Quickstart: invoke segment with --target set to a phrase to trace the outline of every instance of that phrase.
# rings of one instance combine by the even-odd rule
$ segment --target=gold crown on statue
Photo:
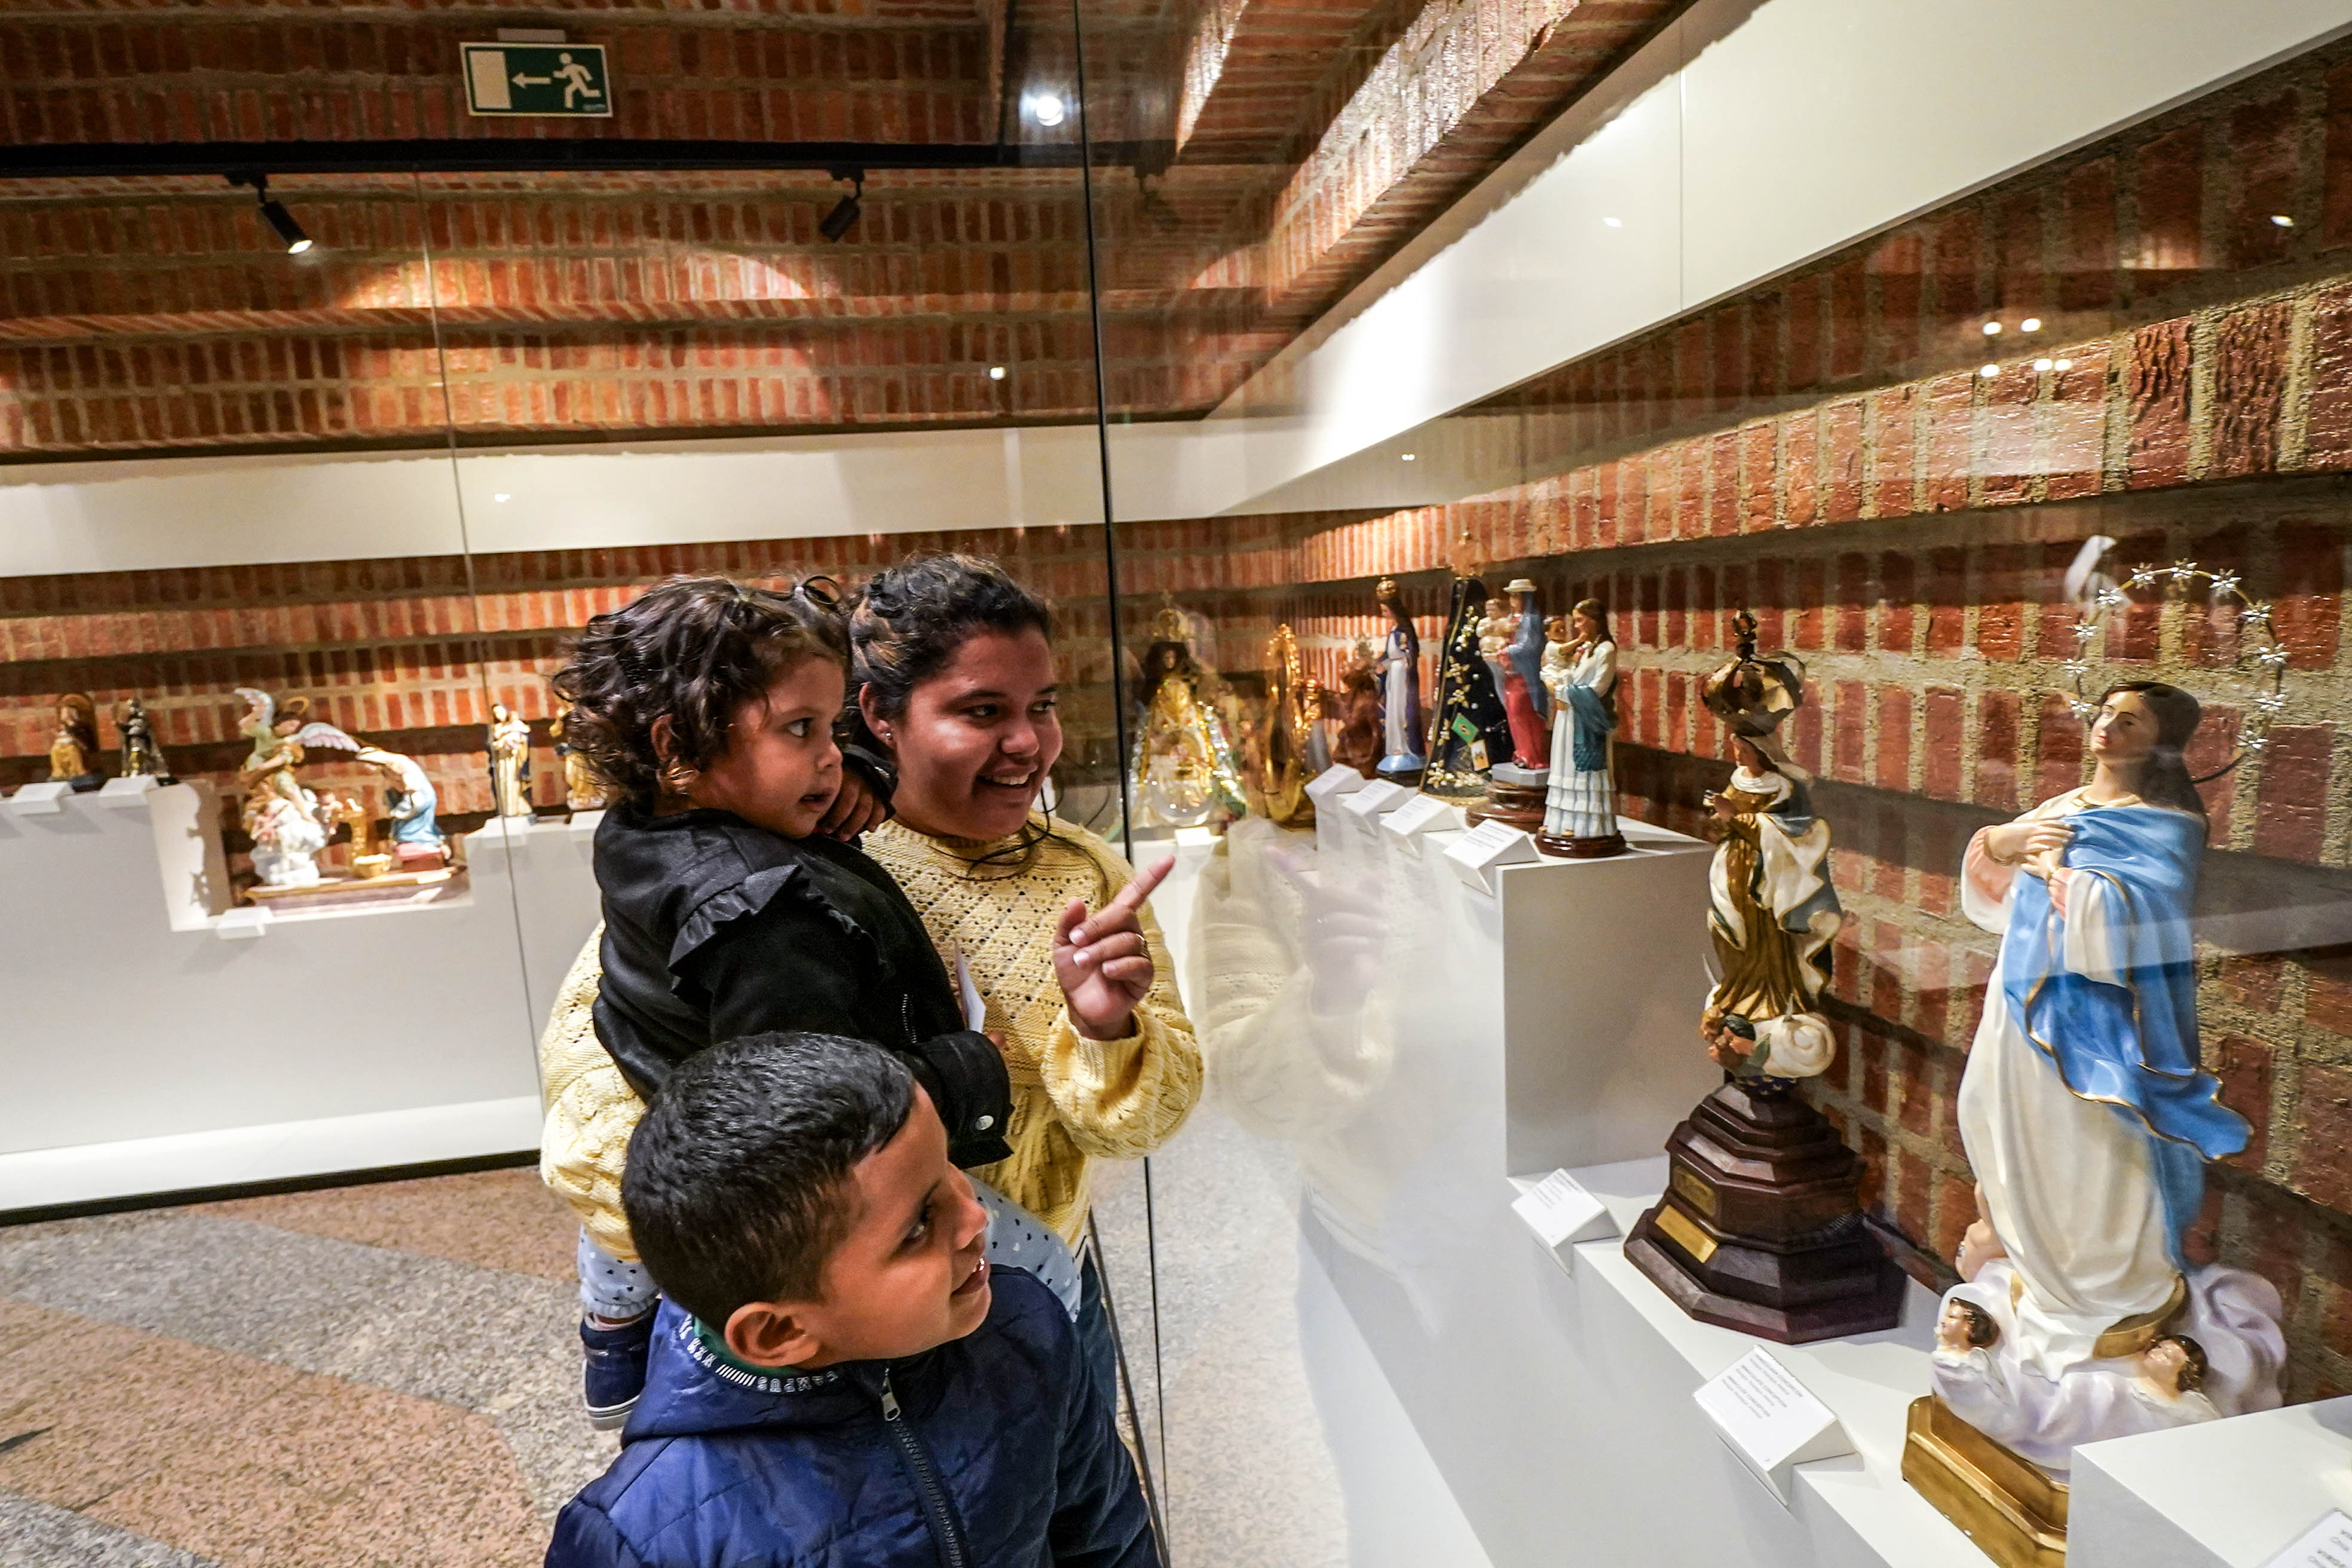
[[[1733,618],[1736,657],[1706,678],[1702,689],[1703,703],[1735,734],[1754,741],[1769,735],[1803,703],[1804,666],[1786,651],[1760,658],[1756,652],[1757,620],[1744,607]]]
[[[1184,641],[1188,639],[1190,628],[1181,612],[1171,605],[1161,609],[1154,620],[1154,637],[1164,641]]]

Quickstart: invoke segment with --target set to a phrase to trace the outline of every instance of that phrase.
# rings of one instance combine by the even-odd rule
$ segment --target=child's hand
[[[841,770],[841,784],[833,804],[816,826],[815,834],[850,842],[887,818],[887,808],[863,777],[854,770],[845,767]]]
[[[1052,958],[1074,1028],[1084,1037],[1099,1040],[1119,1039],[1131,1032],[1133,1009],[1151,989],[1156,971],[1139,923],[1139,909],[1173,868],[1172,855],[1150,867],[1090,918],[1085,900],[1072,899],[1060,917]]]

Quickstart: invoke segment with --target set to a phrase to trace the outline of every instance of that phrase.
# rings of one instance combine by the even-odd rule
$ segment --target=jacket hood
[[[819,1428],[875,1414],[885,1366],[891,1372],[895,1394],[907,1400],[917,1385],[927,1384],[934,1352],[893,1363],[843,1363],[809,1374],[762,1371],[734,1361],[705,1344],[695,1318],[665,1298],[657,1310],[645,1390],[623,1433],[624,1444],[646,1439],[737,1431]]]

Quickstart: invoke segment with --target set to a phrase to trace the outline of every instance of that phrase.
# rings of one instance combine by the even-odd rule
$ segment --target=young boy
[[[732,1039],[679,1063],[632,1138],[622,1202],[642,1259],[663,1293],[643,1396],[626,1425],[620,1458],[562,1510],[547,1559],[549,1568],[967,1568],[1044,1564],[1072,1568],[1160,1568],[1137,1478],[1060,1301],[1022,1270],[992,1271],[984,1259],[986,1215],[950,1157],[944,1126],[905,1066],[880,1047],[835,1037],[792,1031]]]

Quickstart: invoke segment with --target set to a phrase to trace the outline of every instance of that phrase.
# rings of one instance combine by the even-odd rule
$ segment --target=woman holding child
[[[1147,1155],[1179,1127],[1200,1095],[1202,1066],[1155,925],[1142,906],[1165,868],[1139,878],[1102,839],[1032,807],[1062,747],[1047,608],[992,562],[935,555],[878,573],[845,616],[854,708],[897,780],[852,750],[853,767],[813,773],[786,756],[797,745],[820,763],[831,740],[809,721],[824,695],[777,675],[713,724],[638,715],[648,754],[664,759],[656,799],[611,815],[596,847],[608,924],[584,949],[555,1005],[541,1050],[548,1117],[541,1170],[583,1216],[582,1273],[593,1414],[615,1420],[628,1406],[610,1374],[598,1394],[598,1360],[641,1358],[652,1305],[618,1203],[628,1139],[659,1079],[632,1059],[634,1015],[667,1021],[670,1045],[689,1051],[755,1028],[813,1028],[856,1034],[905,1053],[968,1152],[989,1162],[972,1173],[1039,1219],[1082,1258],[1078,1333],[1103,1387],[1116,1384],[1098,1265],[1087,1244],[1090,1161]],[[1001,1061],[975,1065],[961,1017],[941,1010],[940,978],[968,975]],[[658,654],[666,668],[712,676],[728,656],[682,632]],[[636,605],[592,623],[584,657],[606,623],[631,616]],[[863,854],[832,839],[866,829]],[[710,582],[703,594],[762,593]],[[866,936],[835,953],[845,928]]]

